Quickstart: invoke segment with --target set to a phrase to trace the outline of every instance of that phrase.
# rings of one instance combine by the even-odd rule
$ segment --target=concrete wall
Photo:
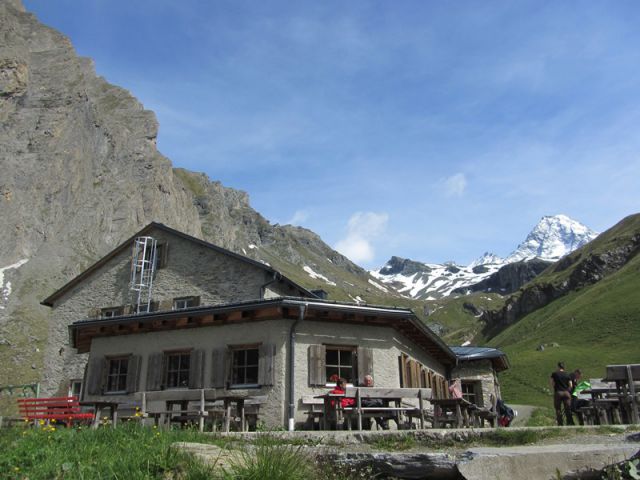
[[[260,407],[260,419],[270,427],[286,427],[288,423],[288,397],[287,350],[291,320],[275,320],[239,324],[101,338],[93,339],[91,356],[123,355],[135,353],[143,358],[140,374],[140,390],[145,390],[149,355],[167,350],[192,348],[205,350],[204,387],[211,388],[212,366],[212,351],[232,344],[270,343],[276,346],[274,360],[275,382],[273,387],[263,387],[250,391],[253,396],[267,395],[267,403]],[[327,392],[329,387],[310,387],[308,349],[310,345],[321,344],[356,346],[371,348],[373,352],[373,375],[377,386],[399,387],[398,357],[403,352],[415,358],[438,373],[445,375],[444,367],[427,355],[416,345],[405,339],[390,327],[373,327],[334,323],[303,321],[297,327],[295,357],[295,375],[296,423],[299,427],[307,420],[306,407],[301,403],[304,395],[319,395]],[[87,400],[95,400],[109,396],[94,397],[86,396]]]
[[[260,299],[263,290],[266,298],[284,295],[297,296],[298,291],[287,283],[278,280],[274,282],[271,274],[259,267],[161,230],[155,230],[150,233],[159,243],[167,242],[169,246],[167,266],[158,270],[154,278],[152,299],[170,309],[173,297],[200,296],[201,305],[212,305]],[[43,394],[65,393],[69,379],[82,379],[87,356],[77,354],[69,347],[68,324],[94,316],[96,309],[119,306],[137,302],[129,288],[131,261],[131,249],[127,249],[112,258],[99,269],[56,301],[54,307],[54,320],[49,329],[49,347],[45,357],[45,369]]]

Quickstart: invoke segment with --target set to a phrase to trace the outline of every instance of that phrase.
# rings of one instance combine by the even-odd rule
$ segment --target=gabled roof
[[[117,247],[88,268],[41,302],[42,305],[53,307],[53,303],[59,298],[71,289],[89,277],[111,259],[123,251],[130,248],[132,243],[136,237],[147,235],[150,231],[157,229],[162,230],[168,233],[182,238],[220,253],[231,257],[259,268],[275,275],[296,288],[304,295],[312,298],[317,297],[313,293],[293,281],[271,267],[260,262],[184,233],[169,227],[161,223],[152,222],[145,227],[126,240]]]
[[[510,367],[506,354],[500,350],[489,347],[465,346],[450,346],[450,348],[456,356],[460,362],[480,360],[491,360],[494,368],[497,372],[506,370]]]
[[[337,302],[311,298],[281,297],[274,299],[258,300],[239,303],[197,307],[182,310],[164,311],[100,319],[90,319],[75,322],[69,326],[70,344],[81,353],[89,352],[92,338],[100,337],[192,328],[281,319],[297,319],[304,308],[304,320],[390,327],[395,329],[417,344],[432,356],[446,365],[454,365],[457,357],[446,344],[408,309]]]

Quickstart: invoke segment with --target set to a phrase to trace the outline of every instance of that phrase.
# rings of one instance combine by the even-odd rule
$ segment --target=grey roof
[[[506,354],[500,350],[490,347],[464,346],[450,346],[449,348],[453,351],[459,361],[491,360],[497,371],[505,370],[509,368],[509,363]]]

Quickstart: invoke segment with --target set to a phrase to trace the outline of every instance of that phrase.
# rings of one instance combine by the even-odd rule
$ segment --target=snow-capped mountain
[[[582,224],[564,215],[544,216],[518,247],[505,259],[488,251],[465,267],[451,262],[440,264],[424,263],[393,256],[380,270],[369,272],[379,281],[394,288],[402,294],[412,298],[431,300],[462,291],[488,279],[501,269],[513,263],[535,259],[550,262],[555,261],[594,239],[598,234]],[[527,269],[528,275],[536,275],[542,270],[538,263],[535,268]],[[519,278],[526,282],[528,278],[520,269]]]
[[[507,263],[536,258],[548,261],[556,261],[597,237],[597,233],[584,225],[564,215],[544,216],[526,238],[506,260]]]

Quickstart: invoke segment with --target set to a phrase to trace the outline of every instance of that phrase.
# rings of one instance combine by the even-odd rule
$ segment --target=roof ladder
[[[151,308],[152,289],[157,257],[157,241],[153,237],[145,236],[143,237],[137,237],[134,242],[132,255],[131,274],[130,289],[136,299],[135,310],[136,314],[149,312]]]

